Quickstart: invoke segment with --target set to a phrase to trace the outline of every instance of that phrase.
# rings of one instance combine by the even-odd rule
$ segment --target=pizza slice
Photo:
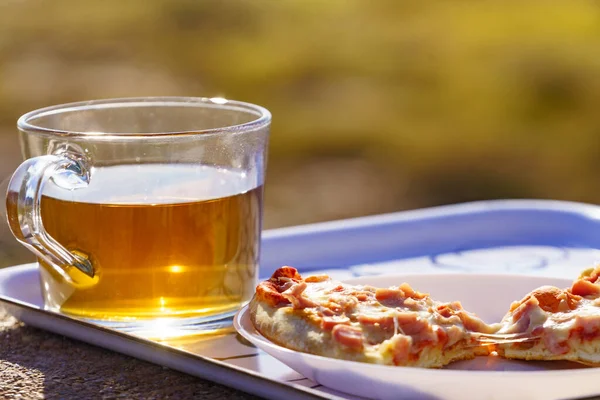
[[[443,366],[453,361],[489,354],[488,347],[478,345],[474,333],[493,333],[500,327],[487,324],[472,314],[464,310],[459,302],[445,303],[435,301],[426,294],[414,290],[407,283],[387,288],[377,288],[370,286],[345,284],[331,279],[326,275],[303,277],[293,267],[283,267],[274,272],[271,278],[259,284],[249,306],[252,321],[257,330],[264,336],[275,343],[290,349],[333,358],[378,364],[434,368]]]
[[[499,345],[496,350],[503,357],[512,359],[535,360],[567,360],[600,367],[600,265],[583,272],[570,288],[564,290],[550,286],[541,287],[531,292],[520,301],[513,303],[501,323],[502,328],[497,332],[503,334],[519,334],[532,339],[524,342]]]

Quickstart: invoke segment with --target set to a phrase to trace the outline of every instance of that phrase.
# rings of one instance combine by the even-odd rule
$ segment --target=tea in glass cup
[[[221,99],[194,98],[143,98],[107,100],[63,105],[31,112],[22,117],[18,124],[26,160],[13,175],[6,195],[9,224],[15,237],[38,256],[42,289],[46,308],[106,325],[130,328],[146,328],[160,322],[169,326],[192,326],[200,330],[229,324],[229,319],[253,294],[258,274],[264,181],[270,114],[263,107]]]

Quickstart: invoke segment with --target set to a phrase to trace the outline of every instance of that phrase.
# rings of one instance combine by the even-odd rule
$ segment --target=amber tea
[[[143,164],[102,167],[93,170],[90,187],[68,191],[50,183],[42,196],[41,213],[45,228],[52,237],[74,253],[90,257],[96,272],[95,278],[89,278],[74,268],[67,269],[76,284],[66,282],[59,272],[40,260],[42,285],[47,307],[86,318],[119,320],[200,317],[226,313],[236,310],[249,299],[253,291],[257,274],[260,233],[262,187],[252,173],[198,165]]]

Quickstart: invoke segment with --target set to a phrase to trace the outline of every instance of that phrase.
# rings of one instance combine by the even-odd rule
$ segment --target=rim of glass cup
[[[21,116],[17,122],[17,126],[20,130],[30,133],[46,134],[56,136],[65,136],[70,138],[119,139],[150,138],[162,138],[199,135],[206,136],[220,135],[249,132],[259,129],[269,124],[271,120],[271,114],[266,108],[250,103],[217,97],[191,97],[162,96],[158,97],[136,97],[104,99],[66,103],[42,108],[31,111]],[[169,106],[196,107],[212,107],[216,109],[229,109],[256,115],[256,119],[245,123],[215,128],[179,131],[157,132],[96,132],[74,131],[49,128],[37,125],[30,121],[37,118],[77,111],[125,107],[142,107],[150,104]]]

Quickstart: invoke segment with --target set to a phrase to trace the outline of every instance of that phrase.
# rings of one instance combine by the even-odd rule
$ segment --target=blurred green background
[[[552,198],[597,203],[600,199],[596,174],[600,144],[600,2],[573,0],[556,1],[318,0],[124,0],[84,1],[49,0],[4,0],[0,5],[0,182],[6,179],[21,160],[15,128],[16,119],[28,110],[57,103],[111,97],[158,95],[221,96],[261,104],[274,114],[267,185],[265,223],[268,228],[474,200],[504,198]],[[0,267],[32,259],[13,239],[4,224],[0,225]]]

